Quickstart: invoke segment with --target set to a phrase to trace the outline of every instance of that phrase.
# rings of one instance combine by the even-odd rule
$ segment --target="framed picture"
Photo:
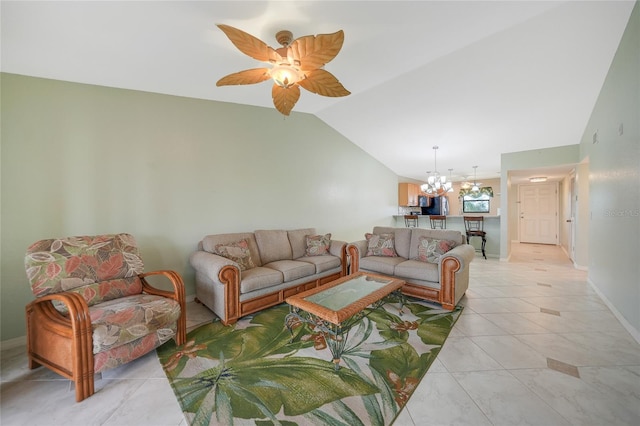
[[[463,213],[490,213],[490,200],[463,200]]]

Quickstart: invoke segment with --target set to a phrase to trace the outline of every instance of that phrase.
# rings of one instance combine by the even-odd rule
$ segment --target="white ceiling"
[[[270,84],[216,87],[215,82],[226,74],[262,65],[238,51],[214,24],[222,23],[237,27],[276,47],[274,35],[280,29],[292,30],[294,37],[345,30],[343,50],[325,68],[336,76],[352,94],[342,98],[327,98],[304,91],[294,111],[314,114],[402,177],[423,181],[434,166],[434,146],[438,144],[437,169],[445,175],[451,167],[454,182],[472,175],[476,164],[478,180],[499,177],[501,153],[568,145],[579,143],[633,7],[634,1],[245,1],[40,2],[3,0],[0,4],[1,24],[1,68],[4,72],[272,108]]]

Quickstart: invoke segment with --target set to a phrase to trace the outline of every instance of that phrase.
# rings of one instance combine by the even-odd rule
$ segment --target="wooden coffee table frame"
[[[293,337],[293,330],[297,325],[307,323],[322,333],[333,357],[333,362],[338,371],[341,357],[344,350],[350,329],[369,313],[388,302],[387,297],[391,294],[397,295],[400,300],[400,315],[402,315],[405,298],[400,290],[406,282],[394,278],[363,272],[359,272],[340,278],[324,286],[307,291],[285,299],[290,308],[290,312],[285,318],[285,325]],[[309,300],[307,298],[362,277],[385,284],[385,285],[355,300],[338,310],[333,310]]]

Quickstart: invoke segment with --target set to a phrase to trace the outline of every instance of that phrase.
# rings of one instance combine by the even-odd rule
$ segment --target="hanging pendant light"
[[[444,175],[440,175],[437,169],[437,151],[439,148],[438,146],[434,146],[434,171],[426,173],[430,173],[427,179],[427,183],[422,185],[421,188],[422,192],[426,194],[429,197],[437,197],[443,195],[447,192],[452,192],[452,185],[451,181],[447,181],[447,177]]]
[[[476,173],[478,165],[474,166],[473,165],[474,171],[474,182],[470,192],[472,192],[477,194],[480,191],[479,186],[476,179],[477,175]]]

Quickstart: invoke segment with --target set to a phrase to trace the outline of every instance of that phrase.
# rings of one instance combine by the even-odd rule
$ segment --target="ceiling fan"
[[[217,82],[216,86],[254,84],[271,79],[275,82],[272,87],[272,96],[274,104],[277,110],[284,115],[289,115],[300,96],[300,87],[322,96],[335,97],[347,96],[351,93],[344,88],[335,76],[323,69],[324,65],[334,59],[341,49],[344,39],[344,32],[341,30],[331,34],[312,35],[304,36],[294,40],[291,31],[279,31],[276,35],[276,39],[282,47],[275,49],[253,36],[241,30],[227,25],[217,25],[240,51],[256,60],[270,64],[270,68],[254,68],[227,75]]]

